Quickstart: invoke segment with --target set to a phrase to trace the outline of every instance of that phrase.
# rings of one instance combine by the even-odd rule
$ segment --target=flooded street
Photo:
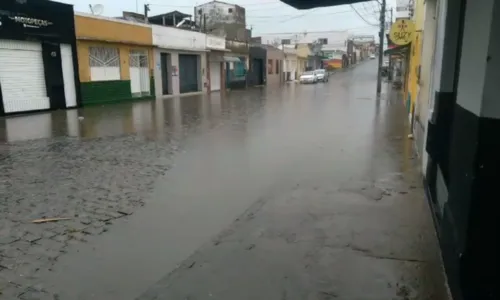
[[[101,300],[206,299],[378,299],[447,299],[446,288],[431,216],[424,197],[418,161],[407,138],[409,130],[406,110],[400,98],[385,91],[380,100],[375,99],[376,62],[368,61],[349,70],[332,75],[328,83],[311,85],[288,84],[282,87],[264,87],[226,93],[123,104],[0,119],[0,299],[97,299]],[[56,223],[32,224],[32,219],[66,217],[70,219]]]

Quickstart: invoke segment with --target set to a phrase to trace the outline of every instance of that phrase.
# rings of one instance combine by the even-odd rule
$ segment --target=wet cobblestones
[[[175,142],[158,142],[134,135],[125,136],[84,139],[60,138],[29,141],[0,145],[0,299],[58,299],[57,295],[53,295],[44,289],[39,280],[38,275],[41,270],[50,270],[60,256],[65,254],[71,245],[83,243],[91,236],[100,235],[112,229],[113,220],[126,217],[145,204],[147,193],[152,190],[156,178],[170,168],[170,157],[175,153],[177,146]],[[71,219],[52,223],[32,224],[33,219],[66,217]]]

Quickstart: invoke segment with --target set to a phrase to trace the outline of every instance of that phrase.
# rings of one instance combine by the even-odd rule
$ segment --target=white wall
[[[156,25],[152,25],[153,41],[153,45],[163,48],[180,50],[199,51],[204,51],[206,48],[206,35],[202,33],[188,30],[180,29],[172,27],[167,27]]]
[[[464,25],[464,29],[462,45],[462,50],[460,62],[460,71],[457,96],[457,104],[478,116],[480,116],[483,96],[483,90],[485,81],[488,51],[493,15],[493,8],[494,0],[483,0],[481,1],[467,1]]]

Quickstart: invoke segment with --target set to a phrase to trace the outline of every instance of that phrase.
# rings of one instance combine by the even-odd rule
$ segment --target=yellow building
[[[309,56],[312,56],[310,48],[308,44],[297,44],[297,51],[298,71],[298,76],[299,78],[302,74],[302,73],[306,71],[307,64]]]
[[[77,42],[78,63],[81,85],[82,105],[89,104],[121,101],[154,96],[154,82],[152,75],[154,70],[152,34],[152,30],[149,25],[80,13],[76,13],[75,18],[75,27]]]
[[[415,31],[411,45],[409,56],[409,63],[407,71],[407,76],[404,93],[405,97],[405,102],[410,120],[413,117],[415,105],[419,90],[420,71],[422,47],[422,32],[424,24],[425,8],[425,0],[416,0],[415,3],[414,14],[412,20],[415,26]]]

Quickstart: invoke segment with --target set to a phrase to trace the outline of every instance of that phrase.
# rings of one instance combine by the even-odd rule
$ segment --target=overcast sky
[[[348,29],[354,34],[365,34],[377,36],[378,28],[369,24],[378,24],[379,4],[375,1],[370,1],[354,4],[354,7],[365,20],[360,17],[349,5],[308,10],[297,10],[277,0],[232,0],[226,2],[237,4],[246,8],[247,27],[252,28],[253,36],[257,36],[261,34],[297,32],[307,32]],[[55,0],[75,5],[75,11],[90,12],[89,5],[102,4],[104,8],[103,16],[121,16],[122,11],[136,11],[138,6],[138,12],[142,13],[144,4],[149,3],[151,8],[150,15],[154,15],[176,10],[193,15],[194,6],[209,1],[193,0]],[[388,9],[395,6],[395,0],[387,0]]]

